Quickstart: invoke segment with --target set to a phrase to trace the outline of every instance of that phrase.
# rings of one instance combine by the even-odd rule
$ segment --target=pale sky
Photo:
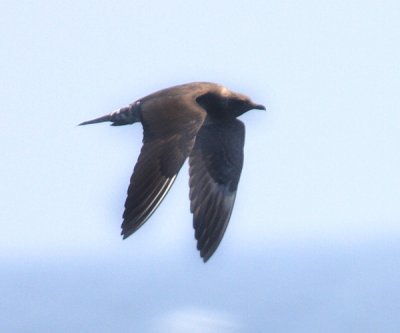
[[[400,93],[400,4],[396,1],[172,1],[4,1],[0,2],[1,56],[0,69],[1,149],[3,156],[0,171],[2,175],[0,222],[0,261],[12,265],[3,281],[22,271],[35,275],[27,268],[39,261],[45,268],[55,262],[79,262],[83,264],[95,258],[101,268],[113,258],[147,267],[144,272],[157,272],[158,265],[173,266],[167,271],[178,280],[181,270],[192,272],[194,277],[212,282],[213,277],[231,268],[237,273],[251,261],[260,262],[274,253],[335,253],[335,263],[345,270],[342,262],[378,247],[385,254],[386,244],[397,244],[400,237]],[[122,212],[129,178],[141,146],[142,132],[140,124],[115,128],[102,124],[78,128],[77,123],[103,115],[159,89],[191,81],[211,81],[248,95],[256,102],[266,105],[268,112],[252,111],[241,117],[246,126],[245,161],[232,218],[220,247],[205,268],[196,250],[189,209],[188,169],[184,166],[169,194],[151,219],[134,235],[123,242],[119,236]],[[203,332],[245,332],[249,322],[287,333],[285,307],[274,307],[284,296],[275,291],[276,303],[267,297],[255,306],[248,294],[245,298],[257,309],[275,309],[278,319],[269,326],[254,312],[252,319],[239,318],[221,303],[217,306],[184,302],[168,304],[164,314],[147,315],[153,331],[180,322],[170,332],[183,332],[201,322],[212,323]],[[282,281],[294,288],[294,280],[275,268],[275,286],[266,281],[265,288],[275,288]],[[317,274],[304,279],[311,286],[327,284],[327,276]],[[379,257],[364,255],[365,264],[372,272]],[[14,308],[8,304],[9,318],[19,313],[19,296],[15,296]],[[387,262],[399,260],[400,247],[394,245]],[[310,332],[311,314],[296,318]],[[399,288],[383,274],[378,278],[382,285],[392,283],[398,297]],[[327,286],[314,296],[323,299],[331,289]],[[384,309],[387,304],[379,288],[375,292]],[[344,297],[332,311],[352,302]],[[18,331],[12,319],[6,328],[8,332]],[[68,327],[54,325],[53,332],[61,332]],[[32,302],[32,308],[40,307],[41,297]],[[400,324],[397,318],[388,318],[387,324]],[[134,281],[130,271],[125,271],[125,279]],[[398,264],[390,274],[400,275]],[[262,268],[263,275],[269,276],[268,266]],[[245,282],[238,278],[237,290]],[[232,295],[232,290],[225,286],[226,293]],[[322,321],[321,332],[328,332],[325,327]],[[58,314],[62,316],[62,302]]]

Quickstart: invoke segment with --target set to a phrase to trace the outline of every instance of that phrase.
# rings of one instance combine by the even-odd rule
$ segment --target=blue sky
[[[115,300],[123,297],[126,307],[135,310],[163,281],[146,275],[168,274],[167,281],[180,281],[186,273],[194,282],[176,302],[172,296],[163,308],[149,306],[145,316],[132,314],[129,320],[142,323],[141,329],[151,332],[166,326],[177,333],[204,323],[203,332],[263,331],[266,327],[277,332],[293,331],[291,307],[299,312],[295,320],[307,331],[323,332],[345,318],[336,311],[348,307],[347,317],[354,319],[353,332],[366,332],[366,326],[387,333],[400,322],[391,313],[392,305],[400,301],[400,291],[393,277],[400,274],[398,266],[400,222],[400,125],[399,4],[395,1],[311,1],[201,1],[85,1],[2,1],[0,5],[1,51],[0,127],[1,162],[0,258],[7,273],[2,278],[10,296],[2,310],[8,309],[6,332],[18,331],[13,315],[21,322],[51,325],[53,332],[69,331],[76,317],[76,323],[84,321],[85,303],[66,322],[62,310],[70,307],[72,301],[61,292],[65,289],[80,297],[73,287],[85,289],[85,285],[75,276],[99,276],[98,291],[92,284],[85,298],[94,303],[118,285],[106,281],[124,281],[126,295],[135,294],[134,299],[115,293]],[[133,236],[122,242],[119,235],[122,210],[129,178],[140,149],[142,130],[139,125],[114,128],[104,124],[81,128],[75,124],[108,113],[156,90],[190,81],[214,81],[250,96],[254,100],[267,106],[268,112],[251,111],[240,118],[246,125],[245,162],[232,219],[218,251],[204,268],[195,248],[189,210],[187,166],[183,168],[169,194],[150,221]],[[25,296],[42,281],[41,270],[61,281],[27,302]],[[322,316],[306,305],[328,298],[340,288],[342,297],[330,305]],[[206,294],[216,279],[225,285],[222,272],[236,274],[237,280],[223,287],[218,296]],[[268,282],[255,281],[254,288],[262,286],[266,291],[245,287],[249,272],[257,272],[254,265],[262,267],[259,274]],[[135,284],[135,268],[145,275],[139,279],[143,294],[137,295],[129,283]],[[245,301],[229,306],[229,295],[241,296]],[[98,332],[110,332],[121,327],[111,325],[98,327]],[[369,297],[378,299],[381,312],[369,306]],[[39,309],[51,309],[52,317],[64,320],[46,320],[45,311],[34,313]],[[111,323],[119,322],[118,314],[107,308]],[[47,303],[56,295],[60,296],[59,308]],[[249,309],[250,317],[237,315],[241,306]],[[311,326],[314,314],[320,319],[318,328]],[[196,285],[200,284],[204,301],[199,301]],[[299,262],[305,265],[300,274],[294,267]],[[312,260],[316,255],[321,265],[320,271]],[[304,290],[304,298],[294,299],[300,290]],[[358,317],[351,311],[364,306]],[[170,283],[171,290],[177,290],[179,283]],[[283,262],[274,268],[268,265],[276,261]],[[108,266],[115,268],[112,274],[106,270]],[[294,293],[283,292],[285,286]]]

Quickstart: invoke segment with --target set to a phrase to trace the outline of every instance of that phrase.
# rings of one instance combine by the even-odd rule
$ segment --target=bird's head
[[[260,104],[254,103],[250,98],[246,96],[241,94],[233,93],[232,95],[227,97],[226,100],[226,108],[228,112],[233,114],[236,118],[244,113],[253,109],[264,110],[266,110],[265,106]]]
[[[265,106],[253,102],[248,96],[230,91],[224,87],[220,87],[218,90],[209,92],[198,97],[196,101],[200,105],[204,108],[211,117],[220,118],[232,118],[237,117],[250,110],[255,109],[262,110],[266,110]]]

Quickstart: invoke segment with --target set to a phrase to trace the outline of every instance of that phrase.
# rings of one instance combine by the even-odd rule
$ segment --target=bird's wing
[[[230,218],[234,203],[238,184],[243,164],[243,152],[245,133],[245,127],[241,121],[235,119],[228,122],[205,124],[198,132],[195,144],[190,154],[190,189],[191,211],[193,215],[193,224],[197,241],[197,247],[204,261],[208,260],[217,248],[224,234]]]
[[[144,104],[141,113],[141,120],[144,130],[143,145],[131,178],[123,216],[122,231],[123,238],[127,238],[145,223],[159,205],[172,185],[182,165],[189,154],[194,144],[196,135],[205,118],[205,111],[188,102],[184,105],[172,101],[168,103],[154,99]]]

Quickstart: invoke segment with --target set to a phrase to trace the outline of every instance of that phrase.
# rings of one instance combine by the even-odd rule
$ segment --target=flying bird
[[[84,125],[110,121],[113,127],[141,122],[143,129],[143,145],[132,175],[127,193],[121,233],[124,240],[140,228],[154,212],[167,194],[184,162],[189,156],[190,192],[190,209],[193,216],[193,224],[197,246],[204,263],[211,257],[221,242],[231,216],[243,163],[243,153],[245,134],[245,126],[237,117],[252,109],[265,110],[263,105],[254,103],[245,95],[233,92],[219,84],[204,82],[195,82],[172,87],[153,93],[107,115],[79,124]]]

